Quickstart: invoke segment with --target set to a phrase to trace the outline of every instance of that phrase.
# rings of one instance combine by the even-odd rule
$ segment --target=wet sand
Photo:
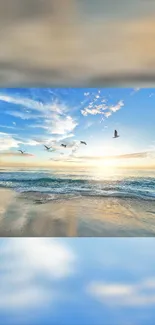
[[[62,196],[62,199],[45,201],[43,196],[41,201],[40,198],[40,193],[19,194],[11,190],[1,189],[0,192],[0,236],[16,237],[20,236],[40,236],[65,237],[84,236],[89,237],[126,236],[155,236],[155,201],[148,201],[129,199],[103,198],[85,197],[69,199]]]

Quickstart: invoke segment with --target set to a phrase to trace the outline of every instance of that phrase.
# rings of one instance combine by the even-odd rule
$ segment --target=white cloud
[[[3,151],[8,150],[12,148],[19,148],[19,145],[25,145],[34,146],[39,145],[39,142],[35,140],[29,139],[26,140],[21,138],[16,137],[16,139],[10,134],[5,133],[1,132],[0,133],[0,151]],[[18,154],[13,152],[11,153],[10,151],[9,155],[16,155]]]
[[[90,103],[89,104],[87,107],[81,110],[81,114],[84,116],[92,115],[96,115],[98,114],[103,115],[107,117],[109,117],[111,114],[116,112],[124,106],[124,102],[121,100],[115,105],[109,105],[109,107],[106,103],[106,102],[105,98],[102,102],[102,104],[98,105],[94,104],[94,101]],[[109,110],[108,112],[104,112],[107,110]]]
[[[85,96],[89,96],[90,93],[89,92],[85,92],[84,95]]]
[[[12,111],[6,111],[6,114],[19,118],[23,120],[35,119],[40,118],[43,116],[40,114],[36,114],[38,115],[31,113],[29,113],[25,111],[25,112],[16,111],[10,110]]]
[[[107,118],[113,114],[111,112],[107,112],[104,114],[106,118]]]
[[[86,116],[90,114],[91,115],[104,114],[103,110],[107,109],[107,107],[103,104],[104,105],[99,105],[97,106],[96,104],[95,108],[92,108],[92,105],[91,105],[86,108],[82,110],[81,111],[82,115]]]
[[[66,140],[66,139],[76,136],[72,133],[69,133],[71,134],[59,136],[58,138],[59,142],[61,140]]]
[[[112,106],[109,107],[109,109],[113,112],[115,112],[121,109],[121,107],[125,106],[124,105],[124,103],[121,99],[116,105]]]
[[[19,140],[13,139],[15,138],[11,137],[13,136],[6,133],[0,132],[0,151],[7,150],[9,150],[11,148],[18,148],[19,146],[19,144],[23,143]]]
[[[66,139],[63,139],[63,143],[67,145],[68,146],[64,149],[65,151],[66,156],[64,157],[63,158],[60,154],[59,157],[54,158],[54,161],[56,159],[57,161],[60,160],[62,161],[62,157],[64,161],[64,159],[68,161],[68,159],[73,158],[75,153],[77,152],[80,147],[81,143],[79,140],[75,140],[71,141],[72,142],[67,141],[67,137]],[[56,142],[52,144],[52,148],[59,149],[57,150],[62,150],[61,141],[57,142]],[[51,159],[52,161],[53,159],[53,158]]]
[[[30,124],[28,125],[27,126],[27,127],[32,128],[39,128],[43,129],[48,130],[48,126],[43,124],[31,124],[33,125]]]
[[[1,290],[0,305],[0,309],[7,310],[11,309],[16,310],[30,308],[42,306],[42,304],[52,300],[55,294],[54,287],[53,289],[49,288],[49,281],[53,281],[54,284],[62,278],[69,276],[74,270],[75,257],[71,250],[66,246],[65,246],[57,240],[38,238],[20,238],[14,239],[5,239],[1,247],[0,256],[1,260],[0,271],[0,284]],[[49,280],[48,285],[44,284],[44,279]],[[43,282],[40,280],[43,279]]]
[[[69,133],[73,131],[78,124],[74,121],[72,117],[70,116],[63,117],[55,116],[56,117],[52,120],[48,122],[49,128],[49,133],[55,134],[59,134],[61,135]]]
[[[95,282],[90,283],[87,288],[87,292],[93,297],[97,299],[101,302],[105,304],[119,306],[131,306],[135,307],[140,306],[155,305],[155,278],[148,278],[137,283],[127,284],[117,283],[113,283]]]
[[[90,292],[91,292],[97,296],[103,296],[108,298],[109,297],[120,297],[133,294],[134,291],[132,286],[131,285],[121,284],[115,284],[97,283],[92,283],[90,287],[89,288]]]
[[[0,125],[1,128],[11,129],[18,130],[23,130],[25,129],[13,126],[4,125]]]
[[[17,129],[13,126],[1,125],[0,124],[0,128],[14,129]]]
[[[24,145],[35,146],[39,145],[40,144],[36,141],[31,139],[29,140],[28,140],[25,142],[23,142]]]
[[[29,108],[29,109],[33,110],[31,109],[41,112],[48,111],[53,112],[62,113],[62,107],[61,107],[55,103],[49,104],[44,104],[41,102],[36,101],[28,98],[20,98],[9,96],[4,95],[0,95],[0,100],[5,102],[14,104]],[[64,107],[63,108],[64,110]]]
[[[35,128],[40,128],[45,129],[47,133],[52,134],[60,134],[68,136],[69,133],[73,131],[77,124],[72,117],[67,114],[68,109],[63,103],[59,103],[56,101],[47,104],[26,98],[16,98],[9,96],[0,95],[0,100],[5,102],[12,103],[16,105],[20,105],[21,111],[17,111],[13,110],[6,111],[7,114],[20,118],[24,120],[28,120],[31,119],[36,120],[37,123],[33,123],[35,124],[28,127]],[[28,108],[28,110],[24,108]]]

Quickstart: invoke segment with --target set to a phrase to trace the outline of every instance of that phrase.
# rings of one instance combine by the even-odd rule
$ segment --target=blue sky
[[[12,88],[6,89],[2,88],[0,92],[0,111],[1,115],[0,130],[1,157],[3,160],[21,162],[31,162],[48,164],[55,161],[80,163],[85,162],[89,163],[93,159],[105,156],[110,158],[120,155],[154,151],[155,141],[155,131],[154,126],[155,114],[154,107],[155,93],[154,89],[146,88],[64,88]],[[113,139],[114,129],[117,129],[121,137],[117,139]],[[44,145],[52,146],[51,152],[46,152]],[[21,149],[26,150],[24,157],[17,151]],[[150,161],[151,157],[147,155],[145,165]],[[86,141],[87,146],[80,144],[81,140]],[[62,143],[67,145],[67,149],[61,146]]]
[[[75,238],[69,239],[17,238],[7,239],[5,238],[0,240],[0,257],[1,261],[0,270],[0,285],[1,289],[0,308],[0,319],[1,323],[10,324],[63,324],[111,324],[133,324],[154,324],[155,288],[154,261],[155,256],[154,243],[154,239],[137,238],[127,239],[119,238],[115,239],[109,238]]]

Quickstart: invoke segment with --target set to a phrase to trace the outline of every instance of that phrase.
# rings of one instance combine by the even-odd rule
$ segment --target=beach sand
[[[45,201],[44,198],[49,196],[38,193],[31,193],[21,194],[11,190],[1,189],[0,192],[0,236],[16,237],[20,236],[38,236],[69,237],[94,236],[92,237],[123,236],[155,236],[155,202],[131,199],[101,198],[97,198],[85,197],[69,199],[62,196],[62,199]]]

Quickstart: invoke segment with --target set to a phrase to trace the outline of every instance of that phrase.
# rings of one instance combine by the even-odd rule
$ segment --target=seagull
[[[25,152],[26,151],[19,150],[18,151],[22,153],[20,154],[24,154]]]
[[[45,145],[43,146],[45,147],[47,151],[51,149],[52,148]]]
[[[80,141],[81,144],[87,145],[88,144],[84,141]]]
[[[114,133],[114,137],[112,138],[118,138],[119,136],[117,130],[115,130]]]
[[[63,144],[60,145],[65,148],[67,147],[67,145]]]

